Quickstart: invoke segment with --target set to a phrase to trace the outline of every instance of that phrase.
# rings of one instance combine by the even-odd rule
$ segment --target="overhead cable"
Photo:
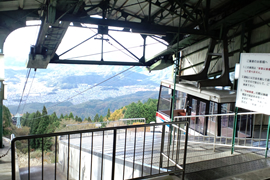
[[[23,108],[21,112],[23,113],[25,106],[29,96],[33,83],[34,79],[35,79],[36,71],[36,69],[34,75],[35,76],[33,76],[31,84],[27,95],[25,101]]]
[[[16,115],[18,112],[20,107],[24,94],[25,89],[27,85],[28,80],[31,70],[31,68],[30,68],[27,73],[25,82],[21,97],[17,110]]]
[[[47,108],[48,109],[56,106],[65,102],[66,101],[67,101],[85,92],[106,82],[116,77],[116,76],[120,76],[119,75],[124,73],[135,67],[136,66],[132,66],[116,74],[105,80],[101,81],[101,82],[94,85],[74,95],[54,105]],[[28,119],[38,119],[45,116],[50,116],[48,115],[44,115],[36,118],[25,118]]]

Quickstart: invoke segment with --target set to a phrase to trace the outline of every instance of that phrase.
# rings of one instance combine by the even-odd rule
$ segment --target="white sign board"
[[[262,53],[242,53],[240,60],[240,72],[238,82],[236,102],[236,106],[242,108],[249,110],[258,112],[270,115],[270,108],[269,110],[270,104],[270,54]]]

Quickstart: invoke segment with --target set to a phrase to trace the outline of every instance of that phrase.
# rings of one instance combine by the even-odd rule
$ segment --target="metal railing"
[[[180,121],[185,120],[190,121],[189,142],[195,143],[206,144],[213,144],[213,150],[215,150],[216,146],[223,146],[232,147],[232,153],[234,148],[245,148],[263,150],[268,150],[267,143],[267,135],[268,119],[265,115],[259,113],[253,112],[249,112],[247,113],[238,113],[236,121],[234,118],[235,113],[220,114],[207,115],[185,116],[179,116],[175,117],[174,121]],[[234,124],[236,125],[234,128]]]
[[[184,179],[189,125],[189,121],[174,122],[136,125],[84,130],[54,133],[48,134],[17,137],[13,139],[11,144],[12,152],[12,180],[16,179],[15,174],[16,170],[15,163],[15,159],[16,143],[23,141],[26,143],[27,150],[27,154],[26,177],[31,180],[31,172],[35,173],[35,177],[42,179],[59,179],[60,174],[65,176],[65,179],[88,179],[92,180],[97,179],[136,179],[153,177],[165,174],[182,172],[182,179]],[[37,174],[36,169],[32,170],[32,146],[39,144],[41,152],[41,157],[33,157],[36,159],[40,158],[42,163],[38,166],[41,172]],[[49,172],[46,172],[47,166],[44,162],[46,154],[45,151],[48,142],[52,142],[54,161],[50,166]],[[174,133],[165,133],[165,126],[171,126]],[[150,132],[150,126],[154,130]],[[73,135],[79,134],[78,137]]]
[[[77,130],[89,129],[89,126],[88,129],[86,125],[92,125],[94,126],[90,128],[103,128],[107,127],[124,126],[136,124],[145,124],[146,121],[145,118],[130,118],[128,119],[120,119],[115,121],[111,121],[97,122],[82,123],[74,124],[67,124],[66,127],[76,127],[76,131]],[[73,129],[68,129],[71,130]],[[67,132],[67,129],[66,130]]]

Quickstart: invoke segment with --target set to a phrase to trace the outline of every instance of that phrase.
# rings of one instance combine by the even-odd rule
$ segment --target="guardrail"
[[[176,121],[180,121],[185,120],[190,121],[189,142],[198,143],[204,144],[204,143],[213,145],[213,150],[215,150],[216,146],[224,146],[231,147],[233,152],[234,148],[246,148],[266,150],[266,155],[268,150],[267,143],[268,140],[266,135],[270,133],[267,131],[268,123],[268,117],[262,114],[254,112],[249,112],[247,113],[238,113],[235,120],[235,113],[219,114],[207,115],[185,116],[178,116],[173,119]],[[202,131],[203,126],[207,126],[206,131]]]
[[[184,179],[189,125],[188,121],[146,124],[95,129],[54,133],[48,134],[17,137],[13,139],[11,143],[12,153],[12,180],[16,179],[15,174],[16,170],[15,163],[15,146],[18,141],[27,141],[27,159],[28,179],[31,179],[31,142],[40,142],[41,148],[41,168],[40,179],[44,180],[44,169],[46,165],[44,165],[44,149],[48,138],[54,142],[54,171],[49,173],[54,174],[53,179],[57,179],[57,173],[64,173],[67,179],[73,178],[78,179],[84,178],[91,179],[130,179],[148,178],[170,173],[183,172],[182,179]],[[172,126],[173,133],[165,133],[165,126]],[[72,138],[75,134],[79,134],[79,138]],[[162,129],[161,132],[156,132],[157,129]],[[153,131],[149,132],[151,126]]]

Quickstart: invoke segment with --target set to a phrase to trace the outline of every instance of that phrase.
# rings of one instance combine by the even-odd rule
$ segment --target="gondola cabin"
[[[158,104],[156,115],[156,122],[158,123],[171,121],[171,112],[173,107],[174,114],[173,112],[174,117],[177,116],[196,115],[219,114],[224,114],[234,112],[235,103],[236,97],[236,91],[228,90],[222,88],[218,88],[210,87],[200,89],[191,84],[187,83],[176,83],[175,101],[174,105],[172,98],[174,85],[172,81],[164,80],[161,81]],[[190,131],[192,131],[198,135],[209,135],[215,133],[215,128],[217,128],[217,132],[216,132],[218,136],[232,136],[233,130],[233,116],[220,116],[215,119],[207,117],[195,117],[190,119]],[[252,127],[252,116],[247,117],[249,118],[242,119],[241,123],[248,124],[248,129]],[[239,137],[240,136],[246,137],[251,135],[250,133],[238,133]],[[169,127],[166,127],[166,131],[168,131]],[[213,121],[210,124],[209,121]]]

